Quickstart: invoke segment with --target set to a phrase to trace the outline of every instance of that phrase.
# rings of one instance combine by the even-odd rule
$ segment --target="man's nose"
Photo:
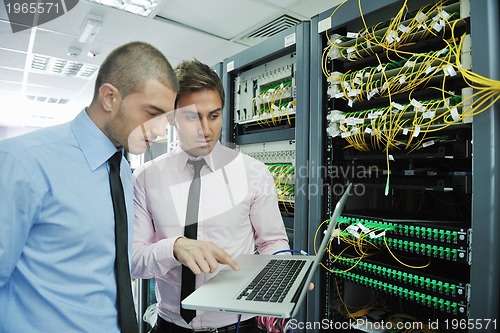
[[[204,118],[200,118],[199,123],[199,134],[205,136],[209,135],[211,132],[211,130],[209,126],[208,119]]]

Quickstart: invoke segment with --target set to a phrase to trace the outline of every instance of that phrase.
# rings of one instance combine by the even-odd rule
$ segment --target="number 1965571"
[[[29,13],[34,14],[38,13],[39,14],[47,13],[45,14],[53,13],[58,14],[60,9],[59,3],[39,1],[35,3],[17,3],[19,2],[11,3],[5,3],[6,9],[8,14],[27,14]]]

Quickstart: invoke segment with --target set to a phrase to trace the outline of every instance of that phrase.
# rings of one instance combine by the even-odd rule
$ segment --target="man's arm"
[[[0,175],[0,261],[0,287],[2,287],[9,279],[20,257],[32,226],[35,217],[38,212],[40,205],[40,197],[36,190],[32,185],[29,173],[25,171],[24,166],[8,153],[0,152],[0,164],[1,168]]]
[[[147,201],[144,183],[144,176],[145,170],[141,168],[134,172],[134,201],[135,211],[134,234],[132,249],[132,265],[131,272],[132,278],[144,278],[148,279],[157,276],[163,276],[171,269],[179,265],[173,254],[173,245],[176,239],[164,239],[158,240],[155,230],[154,223]]]
[[[262,163],[257,163],[258,172],[258,176],[254,182],[256,186],[252,184],[252,188],[255,192],[255,196],[252,204],[250,208],[250,219],[255,231],[255,238],[257,249],[260,254],[271,254],[280,250],[289,249],[288,239],[281,214],[279,209],[278,202],[274,180],[267,167]]]

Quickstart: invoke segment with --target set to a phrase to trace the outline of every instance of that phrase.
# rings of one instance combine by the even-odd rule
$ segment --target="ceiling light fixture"
[[[148,17],[151,13],[158,5],[162,0],[87,0],[87,1],[104,5],[109,7],[113,7],[121,10],[146,17]]]
[[[93,14],[89,14],[86,19],[82,27],[82,30],[79,38],[79,42],[84,43],[91,43],[94,39],[99,31],[101,27],[103,22],[101,17]]]

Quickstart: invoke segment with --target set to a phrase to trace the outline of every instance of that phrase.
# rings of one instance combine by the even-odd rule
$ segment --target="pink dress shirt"
[[[278,250],[289,249],[288,240],[278,205],[274,181],[265,164],[246,155],[225,147],[218,142],[212,152],[204,158],[206,163],[201,170],[201,187],[197,238],[201,240],[212,241],[234,258],[243,253],[254,253],[271,254]],[[156,278],[156,295],[158,303],[158,313],[162,318],[179,326],[188,327],[180,315],[180,297],[181,265],[173,256],[173,245],[176,239],[183,236],[188,192],[193,175],[193,167],[186,162],[191,157],[180,148],[144,164],[135,170],[135,218],[132,263],[132,278]],[[191,324],[194,329],[222,327],[237,322],[237,314],[198,311]],[[220,264],[216,272],[197,275],[196,286],[200,286],[224,267]],[[242,316],[243,321],[252,316]]]

